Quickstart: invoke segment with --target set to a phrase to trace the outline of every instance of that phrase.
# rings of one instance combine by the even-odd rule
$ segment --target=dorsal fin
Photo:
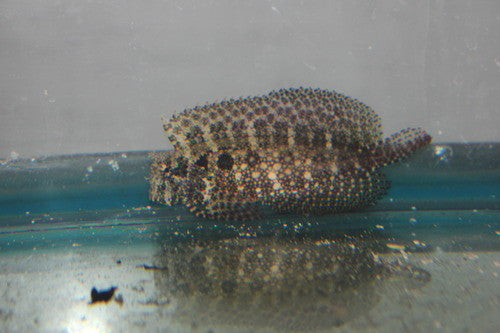
[[[206,153],[229,149],[258,149],[277,146],[290,147],[297,145],[314,149],[334,149],[335,147],[348,145],[362,148],[372,146],[380,141],[382,136],[380,119],[370,107],[363,103],[334,91],[304,88],[290,88],[272,92],[267,95],[228,100],[185,110],[181,113],[173,116],[168,122],[164,122],[164,129],[178,154],[193,160]]]

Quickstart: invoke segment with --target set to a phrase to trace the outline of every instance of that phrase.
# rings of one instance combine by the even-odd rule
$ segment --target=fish
[[[150,171],[150,200],[165,205],[183,204],[197,216],[211,219],[228,220],[248,220],[262,217],[260,206],[264,205],[279,213],[314,214],[325,214],[352,211],[374,204],[387,193],[389,182],[381,171],[383,167],[400,161],[431,142],[432,137],[421,128],[406,128],[384,139],[380,118],[371,107],[356,99],[335,91],[300,87],[276,90],[265,95],[225,100],[187,109],[172,116],[169,120],[163,119],[163,128],[174,150],[153,153]]]

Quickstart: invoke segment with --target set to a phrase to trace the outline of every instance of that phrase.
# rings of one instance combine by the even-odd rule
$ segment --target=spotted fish
[[[379,168],[398,161],[408,156],[431,141],[431,136],[419,128],[407,128],[384,139],[379,116],[367,105],[357,100],[334,91],[305,88],[290,88],[272,92],[262,96],[232,99],[184,110],[163,123],[164,129],[175,151],[153,153],[150,180],[150,200],[169,205],[182,203],[198,216],[209,218],[239,220],[260,217],[258,204],[267,205],[279,212],[310,213],[318,214],[348,211],[373,204],[386,193],[389,185]]]

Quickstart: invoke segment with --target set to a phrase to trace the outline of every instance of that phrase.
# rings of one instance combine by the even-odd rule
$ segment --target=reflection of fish
[[[251,326],[250,331],[273,328],[284,332],[297,331],[309,332],[341,325],[371,310],[378,303],[378,295],[387,293],[389,299],[397,295],[397,289],[406,290],[420,288],[431,280],[431,274],[408,263],[397,261],[386,262],[372,254],[377,245],[362,237],[350,237],[346,239],[313,239],[306,236],[299,238],[261,237],[251,239],[235,238],[215,240],[195,238],[183,241],[182,236],[164,243],[155,263],[161,270],[155,270],[155,284],[160,295],[176,304],[172,320],[190,324],[194,322],[201,326],[232,325],[232,331],[238,331]],[[398,283],[403,288],[394,288]]]
[[[164,123],[164,128],[175,149],[174,153],[159,153],[153,155],[150,196],[153,201],[168,204],[183,203],[198,216],[223,219],[245,219],[258,217],[255,202],[269,205],[277,211],[305,213],[318,213],[346,211],[372,204],[386,192],[388,185],[378,168],[402,159],[430,142],[431,137],[421,129],[407,128],[385,139],[382,136],[380,119],[369,106],[349,97],[332,91],[299,88],[274,91],[267,95],[220,102],[185,110]]]

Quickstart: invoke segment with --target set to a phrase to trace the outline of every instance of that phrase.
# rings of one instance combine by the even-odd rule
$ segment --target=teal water
[[[267,214],[265,219],[253,221],[211,221],[194,217],[183,206],[169,207],[155,205],[148,200],[148,152],[139,152],[62,156],[0,162],[0,331],[30,331],[61,332],[83,331],[262,332],[286,331],[387,332],[471,331],[495,332],[498,325],[498,288],[500,241],[500,144],[435,144],[424,149],[410,159],[386,169],[385,173],[392,183],[388,195],[376,205],[360,211],[334,215],[310,216]],[[106,303],[91,305],[91,289],[106,290],[112,286],[117,287],[118,296]],[[322,274],[323,265],[336,262],[336,266]],[[318,275],[312,279],[304,279],[308,271]],[[393,276],[384,278],[390,268]],[[325,249],[322,240],[330,242]],[[267,277],[261,273],[274,272]]]
[[[376,205],[357,212],[316,217],[271,214],[263,221],[237,222],[208,221],[194,217],[183,207],[164,207],[153,204],[148,200],[148,180],[149,159],[147,152],[136,152],[48,157],[28,160],[3,161],[0,167],[0,247],[2,251],[24,248],[65,245],[76,242],[89,244],[98,243],[149,242],[160,234],[180,233],[200,237],[209,234],[254,236],[263,234],[289,231],[328,234],[356,232],[370,229],[389,239],[407,242],[417,239],[426,243],[427,248],[438,246],[445,249],[468,249],[499,250],[498,233],[500,226],[500,144],[435,144],[421,151],[411,159],[385,169],[385,173],[392,182],[388,195]]]

